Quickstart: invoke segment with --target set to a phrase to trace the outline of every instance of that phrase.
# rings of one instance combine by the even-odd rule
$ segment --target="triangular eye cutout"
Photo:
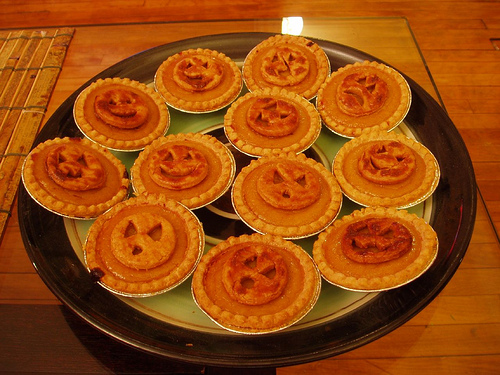
[[[131,221],[130,221],[125,231],[124,236],[126,238],[134,235],[137,234],[137,230],[133,222]]]
[[[306,185],[306,180],[305,175],[300,176],[298,179],[294,180],[300,185],[303,187],[307,186]]]
[[[284,180],[283,178],[278,171],[275,171],[273,178],[273,183],[275,184],[279,184],[283,182]]]
[[[160,241],[160,240],[162,237],[162,228],[161,224],[159,224],[155,226],[147,233],[149,237],[155,241]]]

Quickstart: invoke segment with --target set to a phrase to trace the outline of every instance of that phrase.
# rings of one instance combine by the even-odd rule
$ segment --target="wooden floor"
[[[472,242],[476,244],[473,252],[468,253],[463,265],[467,270],[460,277],[482,272],[484,285],[470,285],[471,289],[484,288],[484,296],[473,306],[464,304],[468,291],[455,290],[453,282],[444,290],[444,296],[454,296],[452,307],[461,313],[450,311],[448,316],[433,316],[432,305],[412,320],[411,324],[400,329],[410,331],[421,330],[421,334],[436,335],[436,346],[451,345],[455,349],[460,346],[461,337],[487,337],[490,341],[482,344],[485,348],[491,343],[491,350],[476,352],[470,348],[463,348],[463,356],[448,357],[445,350],[441,352],[441,367],[448,373],[493,373],[500,363],[499,339],[493,334],[500,332],[500,309],[498,287],[493,284],[500,280],[500,248],[482,244],[482,238],[490,235],[493,228],[500,230],[500,2],[493,0],[422,0],[408,1],[386,0],[382,1],[368,0],[213,0],[209,1],[121,0],[102,1],[84,0],[22,0],[12,1],[0,0],[0,28],[24,29],[33,27],[68,26],[94,24],[160,22],[196,20],[281,18],[287,16],[318,17],[403,16],[407,18],[450,116],[464,139],[473,160],[481,201],[485,202],[487,211],[480,205],[481,220]],[[433,373],[426,359],[435,355],[430,347],[427,352],[412,353],[415,359],[393,365],[398,348],[391,348],[392,343],[387,339],[387,356],[366,360],[372,354],[370,345],[340,357],[301,366],[279,369],[277,374],[325,374],[334,372],[369,373],[409,373],[413,367]],[[484,318],[480,324],[473,318],[476,309],[482,309]],[[411,351],[411,342],[405,342],[400,350]],[[445,325],[445,329],[433,330],[428,324]],[[461,324],[460,328],[452,329],[452,324]],[[482,248],[491,250],[483,253]]]

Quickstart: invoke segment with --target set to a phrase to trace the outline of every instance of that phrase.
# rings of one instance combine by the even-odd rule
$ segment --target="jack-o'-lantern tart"
[[[388,131],[393,129],[402,122],[409,110],[411,102],[411,92],[408,83],[400,73],[386,65],[375,62],[365,61],[344,66],[332,73],[322,85],[318,92],[316,104],[318,110],[326,127],[339,135],[350,138],[358,137],[364,129],[375,128]]]
[[[193,133],[179,133],[160,138],[144,149],[139,155],[131,169],[131,174],[133,189],[137,194],[150,193],[158,193],[180,202],[191,209],[199,208],[212,202],[224,194],[230,187],[233,181],[236,169],[234,157],[230,150],[214,137],[207,134]]]
[[[335,157],[333,165],[333,171],[345,195],[355,202],[365,206],[377,206],[407,208],[420,203],[432,195],[438,185],[440,176],[440,168],[434,155],[422,144],[402,134],[371,129],[364,131],[362,135],[344,144]]]
[[[107,78],[97,80],[81,92],[75,102],[73,111],[75,122],[84,135],[95,142],[113,150],[126,151],[136,151],[141,150],[155,139],[166,134],[170,124],[170,117],[168,109],[159,94],[145,84],[126,78]]]
[[[90,219],[96,217],[111,207],[127,198],[129,185],[128,173],[123,163],[108,150],[84,138],[54,138],[39,144],[29,153],[23,165],[22,174],[22,180],[27,191],[34,200],[46,209],[63,216],[82,219]]]
[[[248,334],[262,334],[278,331],[298,322],[312,309],[318,298],[321,286],[321,277],[317,268],[311,257],[299,246],[278,236],[254,234],[231,237],[212,248],[202,258],[193,276],[192,285],[192,293],[196,303],[216,324],[230,331]]]
[[[215,111],[226,106],[236,99],[243,87],[243,81],[240,70],[234,61],[223,53],[214,50],[197,48],[183,51],[171,56],[160,65],[156,72],[154,80],[156,90],[160,93],[166,103],[179,110],[190,113],[202,113]]]
[[[91,277],[107,289],[119,295],[135,297],[150,296],[165,292],[179,285],[190,276],[201,258],[205,242],[202,225],[193,213],[180,203],[160,195],[151,194],[134,197],[117,205],[99,217],[90,227],[84,247],[84,258]]]
[[[251,91],[275,87],[296,93],[308,99],[314,98],[320,86],[330,74],[330,63],[325,53],[318,44],[301,36],[285,35],[275,35],[263,41],[253,48],[246,57],[243,66],[243,77],[247,87]]]
[[[321,119],[313,104],[297,94],[276,88],[256,91],[247,94],[235,101],[228,110],[224,118],[224,131],[231,144],[242,152],[251,156],[261,156],[268,152],[303,152],[315,142],[321,132]]]
[[[403,210],[397,210],[393,208],[369,207],[358,210],[337,220],[329,227],[319,235],[313,246],[313,257],[324,278],[331,283],[349,290],[360,291],[378,291],[392,289],[408,283],[421,275],[431,266],[437,255],[438,249],[438,238],[432,227],[422,218]]]
[[[340,209],[342,202],[342,193],[334,175],[318,162],[301,154],[286,153],[274,155],[267,155],[252,161],[249,165],[243,168],[236,178],[232,190],[232,201],[236,214],[251,228],[260,233],[278,235],[288,239],[308,237],[320,232],[334,220]]]

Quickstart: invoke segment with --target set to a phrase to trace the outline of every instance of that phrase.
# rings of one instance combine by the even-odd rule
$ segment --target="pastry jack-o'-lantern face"
[[[175,247],[176,241],[175,233],[172,225],[168,220],[161,216],[148,213],[138,213],[126,217],[121,220],[112,231],[112,243],[111,243],[113,255],[123,264],[128,267],[140,270],[150,269],[159,266],[168,260]]]

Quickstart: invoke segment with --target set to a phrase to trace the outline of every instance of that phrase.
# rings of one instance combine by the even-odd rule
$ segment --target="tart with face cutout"
[[[261,156],[268,152],[302,152],[311,146],[319,136],[321,129],[321,121],[319,115],[314,106],[300,95],[278,88],[255,91],[247,94],[235,101],[228,110],[224,118],[224,128],[226,136],[233,146],[242,152],[251,156]]]
[[[351,140],[343,145],[336,156],[333,165],[333,171],[345,195],[355,202],[365,206],[377,206],[405,208],[413,206],[427,199],[435,190],[439,182],[440,174],[440,168],[434,155],[422,144],[401,134],[376,130],[367,130],[359,137]]]
[[[129,181],[126,169],[122,162],[106,149],[86,139],[74,138],[55,138],[39,144],[29,153],[23,165],[22,176],[23,183],[31,197],[42,206],[55,213],[68,217],[86,219],[96,217],[128,196]]]
[[[391,289],[401,286],[417,278],[431,266],[437,255],[438,249],[438,238],[432,227],[421,218],[406,211],[393,208],[370,207],[355,211],[337,220],[329,227],[319,235],[313,246],[313,257],[324,278],[331,283],[346,289],[358,291],[377,291]]]
[[[364,129],[375,128],[388,131],[396,127],[402,122],[409,110],[411,102],[411,92],[408,84],[401,74],[388,66],[375,62],[365,61],[347,65],[332,73],[319,89],[317,97],[317,108],[327,128],[339,135],[351,138],[359,136]]]
[[[199,113],[215,111],[226,106],[236,99],[243,87],[243,82],[240,70],[234,61],[222,53],[212,50],[199,48],[182,51],[170,57],[160,65],[155,75],[155,87],[167,104],[179,110],[192,113]]]
[[[110,210],[97,218],[89,230],[84,248],[85,263],[92,277],[104,287],[117,294],[126,296],[141,297],[155,295],[169,290],[179,285],[193,272],[201,257],[205,243],[203,230],[200,222],[186,207],[175,201],[160,195],[151,194],[135,197],[116,205]]]
[[[144,84],[127,78],[107,78],[98,80],[82,91],[74,103],[74,116],[76,124],[86,137],[108,148],[123,151],[135,151],[140,150],[157,138],[164,135],[168,130],[170,123],[170,118],[168,110],[160,95],[151,88]]]
[[[204,206],[212,202],[224,194],[230,187],[233,181],[235,173],[235,163],[234,156],[228,148],[214,137],[207,134],[193,133],[181,134],[170,135],[158,139],[148,146],[140,153],[131,169],[132,183],[134,191],[138,194],[149,193],[158,193],[178,201],[192,209]]]
[[[275,87],[296,93],[308,99],[314,98],[320,86],[330,74],[330,66],[329,61],[325,53],[318,44],[301,36],[283,35],[275,35],[263,41],[251,50],[245,59],[243,67],[243,78],[249,90],[253,91]]]
[[[236,214],[250,227],[260,233],[278,235],[288,239],[308,237],[317,233],[322,230],[334,220],[340,209],[342,201],[342,194],[339,186],[332,173],[321,164],[301,154],[287,153],[288,154],[267,155],[253,161],[247,166],[243,168],[236,178],[232,190],[232,201]]]
[[[321,286],[321,278],[317,268],[309,255],[299,246],[278,236],[255,234],[229,238],[218,244],[204,255],[193,275],[192,286],[193,297],[198,306],[216,323],[226,329],[239,333],[258,334],[268,333],[283,329],[299,321],[311,310],[318,298]]]

